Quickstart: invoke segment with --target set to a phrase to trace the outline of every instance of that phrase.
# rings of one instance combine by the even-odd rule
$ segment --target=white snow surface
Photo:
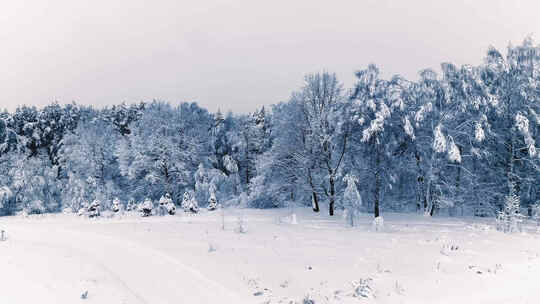
[[[105,218],[89,219],[63,214],[40,216],[0,218],[0,229],[7,231],[7,240],[0,243],[0,304],[54,303],[300,303],[308,297],[318,303],[453,303],[472,303],[501,304],[540,303],[540,235],[531,221],[523,233],[505,234],[495,231],[493,219],[435,217],[430,218],[419,215],[384,213],[385,227],[379,233],[371,230],[372,215],[363,214],[357,227],[349,228],[339,214],[333,217],[299,208],[295,210],[297,225],[291,224],[289,209],[259,210],[225,210],[225,231],[220,213],[203,211],[196,215],[180,213],[174,216],[141,218],[134,214]],[[246,233],[234,233],[239,213],[249,222],[250,228]],[[359,282],[365,282],[361,293],[354,291]],[[87,300],[80,298],[88,290]]]

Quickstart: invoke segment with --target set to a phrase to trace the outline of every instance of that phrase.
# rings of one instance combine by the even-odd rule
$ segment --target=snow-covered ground
[[[181,214],[174,216],[142,218],[132,215],[112,218],[86,219],[70,215],[56,215],[0,218],[0,228],[7,231],[7,240],[0,243],[0,303],[14,304],[23,303],[230,303],[473,303],[499,304],[540,303],[540,235],[531,224],[525,233],[506,235],[494,230],[492,221],[467,218],[430,218],[408,214],[385,214],[385,229],[381,232],[372,231],[370,215],[363,216],[358,227],[348,229],[343,218],[316,214],[307,209],[296,209],[298,225],[292,224],[289,209],[267,210],[246,210],[225,210],[225,227],[223,231],[221,211],[205,212],[195,216]],[[243,217],[247,232],[237,233],[238,217]],[[87,298],[81,299],[86,290]]]

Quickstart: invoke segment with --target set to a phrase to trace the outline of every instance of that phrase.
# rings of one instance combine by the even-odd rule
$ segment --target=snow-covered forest
[[[100,107],[53,103],[41,108],[25,106],[0,113],[0,303],[72,303],[79,300],[91,303],[261,303],[312,304],[349,303],[537,303],[540,268],[540,138],[540,46],[528,38],[521,45],[508,47],[505,53],[490,47],[481,66],[441,64],[441,71],[421,70],[416,81],[396,75],[386,80],[374,63],[356,73],[355,85],[347,89],[332,72],[306,74],[303,85],[291,94],[290,99],[248,114],[212,113],[193,102],[176,105],[161,101]]]
[[[156,204],[168,192],[175,205],[180,205],[186,194],[204,208],[212,195],[220,204],[256,208],[268,208],[290,206],[311,206],[317,213],[323,204],[331,216],[335,209],[346,209],[350,214],[373,213],[375,217],[387,211],[491,217],[510,212],[533,216],[540,199],[539,179],[540,81],[540,48],[529,38],[520,45],[508,47],[506,54],[493,48],[489,49],[482,65],[458,67],[450,63],[441,63],[442,74],[429,69],[419,71],[419,80],[413,81],[397,75],[385,80],[375,64],[356,72],[356,84],[351,88],[345,88],[334,74],[327,72],[308,74],[302,87],[292,93],[290,99],[248,114],[212,113],[194,103],[182,103],[176,107],[161,101],[121,104],[101,109],[73,104],[62,105],[54,103],[42,108],[20,106],[12,113],[5,111],[0,114],[0,215],[74,212],[97,200],[101,209],[112,209],[115,201],[124,206],[150,200]],[[357,191],[362,203],[351,202],[347,189]]]

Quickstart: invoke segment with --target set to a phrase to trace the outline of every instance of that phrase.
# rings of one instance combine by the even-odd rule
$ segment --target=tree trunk
[[[376,162],[375,183],[374,204],[374,217],[379,217],[380,213],[380,190],[381,186],[380,175],[380,156],[378,151],[376,151]]]
[[[424,182],[425,178],[421,168],[421,157],[420,155],[417,151],[415,154],[417,169],[417,208],[419,212],[423,205],[423,210],[427,210],[427,202],[425,193],[425,189]]]
[[[375,176],[375,194],[374,213],[374,217],[379,217],[380,213],[380,204],[379,199],[380,187],[380,174],[377,172]]]
[[[317,193],[314,190],[312,193],[312,203],[313,211],[315,212],[319,212],[320,210],[319,206]]]
[[[334,215],[334,211],[335,195],[335,184],[333,175],[330,175],[329,184],[330,182],[330,196],[329,211],[329,215],[332,216]]]
[[[320,211],[317,193],[316,193],[311,173],[311,170],[309,170],[308,173],[309,183],[311,187],[312,191],[312,207],[314,212],[318,212]]]
[[[430,216],[433,216],[436,208],[436,204],[435,201],[432,200],[432,203],[430,211]]]

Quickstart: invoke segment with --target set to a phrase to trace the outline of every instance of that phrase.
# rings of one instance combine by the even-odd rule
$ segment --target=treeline
[[[73,104],[61,105],[54,103],[40,109],[21,105],[14,113],[0,112],[0,216],[22,211],[30,213],[59,212],[69,207],[75,212],[90,201],[99,200],[105,206],[117,198],[124,202],[141,202],[148,198],[156,201],[167,192],[177,205],[187,191],[203,206],[213,192],[220,203],[259,208],[293,205],[311,205],[316,212],[323,207],[332,215],[336,208],[349,208],[343,198],[347,182],[353,180],[363,201],[362,210],[378,216],[381,211],[417,211],[433,215],[439,212],[461,215],[490,216],[503,209],[506,196],[518,197],[521,208],[531,210],[540,200],[539,180],[540,76],[540,47],[527,38],[520,46],[509,46],[506,57],[494,48],[489,49],[482,65],[458,67],[449,63],[442,63],[442,75],[428,69],[420,72],[418,81],[411,81],[398,76],[383,80],[375,64],[357,72],[356,84],[350,89],[344,88],[335,75],[325,72],[306,76],[304,85],[289,100],[247,115],[211,113],[194,103],[184,103],[178,106],[158,101],[129,105],[124,104],[102,109]]]

